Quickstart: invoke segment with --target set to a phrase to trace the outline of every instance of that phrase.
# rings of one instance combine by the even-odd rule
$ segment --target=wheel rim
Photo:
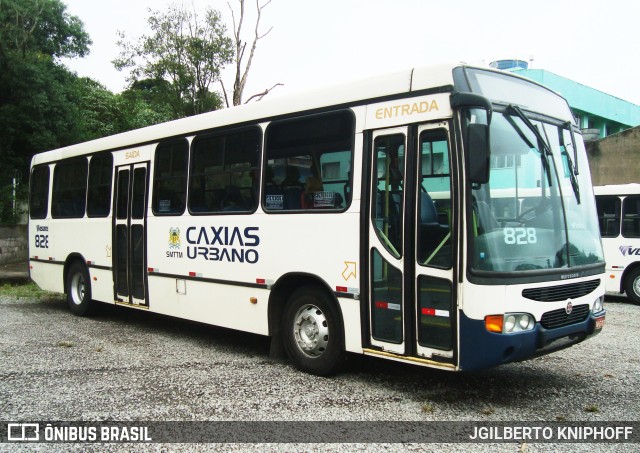
[[[71,284],[70,292],[72,300],[74,304],[79,305],[84,301],[85,291],[85,284],[84,279],[81,273],[77,273],[72,277]]]
[[[632,287],[634,292],[636,296],[640,297],[640,275],[634,279]]]
[[[300,351],[308,357],[318,357],[323,354],[327,347],[329,339],[329,331],[327,319],[323,312],[316,306],[310,304],[306,304],[297,311],[294,320],[293,330],[295,341]]]

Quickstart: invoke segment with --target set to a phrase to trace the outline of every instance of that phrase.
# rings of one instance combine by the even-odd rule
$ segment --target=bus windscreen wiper
[[[542,136],[539,129],[533,124],[520,108],[519,106],[509,105],[507,109],[516,114],[533,133],[536,137],[542,150],[543,162],[549,171],[549,164],[547,156],[553,156],[552,151]],[[569,167],[569,176],[572,188],[576,197],[577,203],[580,204],[580,194],[578,182],[576,176],[576,171],[573,162],[565,148],[565,153]],[[550,180],[550,175],[548,179]]]
[[[578,173],[578,155],[575,144],[573,134],[573,129],[571,129],[571,125],[569,122],[569,130],[571,134],[571,146],[573,149],[573,154],[576,159],[576,163],[574,164],[570,154],[565,143],[563,143],[564,150],[564,154],[567,158],[567,164],[569,167],[569,181],[571,181],[571,186],[573,189],[573,193],[575,193],[579,205],[580,203],[580,187],[578,184],[578,178],[575,177]]]
[[[536,126],[532,124],[528,117],[526,116],[518,106],[510,105],[506,109],[512,112],[521,119],[524,124],[531,130],[537,139],[544,169],[547,175],[547,179],[549,187],[552,187],[551,170],[548,156],[552,156],[552,152]],[[530,141],[526,140],[527,144]]]

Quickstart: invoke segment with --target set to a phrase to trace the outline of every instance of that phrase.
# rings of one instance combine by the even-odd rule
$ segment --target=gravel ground
[[[640,420],[640,307],[627,303],[625,299],[608,299],[606,326],[598,337],[560,352],[533,360],[472,373],[450,373],[352,355],[342,373],[330,379],[299,373],[288,362],[268,360],[268,338],[192,323],[122,308],[108,307],[96,318],[77,318],[69,313],[62,298],[29,300],[0,297],[0,420],[85,421],[111,420],[206,421],[237,420],[321,421],[346,420],[383,421],[547,421],[595,422]],[[639,451],[639,444],[546,444],[542,443],[456,444],[300,444],[121,444],[99,445],[66,444],[32,445],[0,444],[0,450],[15,451],[88,451],[177,451],[223,450],[228,451],[466,451]]]

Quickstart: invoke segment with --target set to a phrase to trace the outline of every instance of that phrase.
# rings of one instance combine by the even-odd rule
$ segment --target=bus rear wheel
[[[624,287],[627,296],[633,304],[640,305],[640,267],[635,269],[625,278]]]
[[[288,356],[298,369],[315,375],[326,376],[335,373],[341,363],[343,355],[342,327],[334,303],[321,288],[311,287],[305,287],[297,290],[290,297],[283,316],[283,343]]]
[[[88,271],[85,265],[77,261],[72,263],[67,274],[67,303],[69,308],[72,313],[78,316],[90,316],[95,310],[95,303],[91,298],[91,285]]]

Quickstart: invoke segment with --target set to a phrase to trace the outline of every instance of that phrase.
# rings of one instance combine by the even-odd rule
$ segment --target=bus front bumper
[[[464,312],[460,311],[460,346],[459,361],[461,370],[471,370],[485,368],[506,363],[521,361],[537,357],[560,350],[581,342],[600,333],[604,324],[606,309],[595,314],[590,312],[588,317],[584,321],[566,326],[552,329],[545,329],[538,321],[533,329],[529,331],[506,334],[495,333],[487,331],[484,320],[476,320],[466,317]]]

